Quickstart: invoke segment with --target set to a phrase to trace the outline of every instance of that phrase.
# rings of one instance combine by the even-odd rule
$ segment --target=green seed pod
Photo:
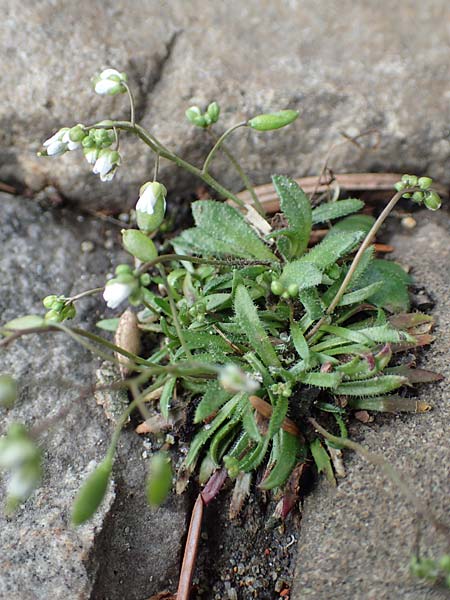
[[[213,124],[217,122],[219,118],[220,114],[220,108],[217,102],[213,101],[215,102],[210,103],[207,109],[206,113],[206,117],[210,124]]]
[[[287,300],[291,297],[288,291],[284,291],[281,295],[282,298],[286,300]]]
[[[48,295],[42,300],[43,304],[46,309],[51,309],[53,306],[54,302],[58,301],[57,300],[57,296],[55,295]]]
[[[433,182],[433,180],[429,177],[421,177],[418,179],[418,183],[419,187],[423,190],[426,190],[430,188]]]
[[[290,297],[294,298],[298,296],[299,292],[299,286],[296,284],[291,284],[288,286],[288,290],[287,290]]]
[[[150,461],[146,492],[147,494],[147,501],[151,507],[158,507],[164,502],[172,487],[172,469],[170,456],[165,452],[159,452],[151,457]]]
[[[282,294],[284,292],[284,288],[282,284],[279,280],[273,280],[271,284],[271,290],[273,294],[278,296]]]
[[[154,243],[141,231],[132,229],[124,230],[122,232],[123,246],[128,252],[143,262],[154,260],[157,256],[157,251]]]
[[[417,203],[422,203],[424,199],[424,195],[423,192],[414,192],[412,195],[412,200]]]
[[[430,210],[434,211],[438,210],[441,206],[442,202],[440,196],[436,192],[432,192],[428,191],[430,192],[426,192],[424,202],[425,206]]]
[[[112,460],[106,457],[103,462],[90,474],[80,489],[75,499],[72,511],[72,523],[75,525],[80,525],[92,517],[102,502],[106,493],[109,480],[111,475],[112,467]]]
[[[11,408],[14,404],[17,398],[17,384],[15,380],[10,374],[4,374],[0,376],[0,406],[7,408]]]
[[[52,309],[45,314],[45,321],[48,322],[53,322],[57,323],[63,321],[63,318],[60,312]]]
[[[294,121],[299,115],[298,111],[292,110],[283,110],[277,112],[259,115],[249,120],[247,124],[252,128],[258,131],[265,131],[278,129],[288,125]]]
[[[405,183],[401,181],[398,181],[394,186],[394,187],[396,190],[397,191],[402,191],[405,187]]]
[[[188,121],[194,125],[203,128],[207,126],[206,118],[202,114],[200,108],[196,106],[192,106],[186,110],[185,114]]]

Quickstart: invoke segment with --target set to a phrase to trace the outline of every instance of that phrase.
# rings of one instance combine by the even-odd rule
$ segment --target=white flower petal
[[[149,185],[144,191],[138,200],[135,208],[139,211],[150,215],[154,215],[154,208],[157,202],[157,198],[154,193],[151,185]]]
[[[132,292],[132,286],[129,284],[122,283],[115,281],[106,285],[104,290],[103,297],[106,302],[108,307],[114,309],[118,307]]]
[[[108,78],[111,76],[117,76],[121,77],[121,74],[116,69],[108,68],[101,72],[99,77],[103,80]]]
[[[47,152],[48,156],[57,156],[62,154],[66,152],[67,148],[67,144],[59,141],[56,141],[47,146]]]
[[[120,85],[118,82],[109,80],[110,79],[100,79],[95,85],[95,92],[101,95],[107,94],[111,92],[112,90],[118,88],[116,87]]]
[[[109,154],[102,154],[96,161],[93,168],[93,173],[98,174],[102,176],[106,175],[112,168],[112,164],[110,159]]]

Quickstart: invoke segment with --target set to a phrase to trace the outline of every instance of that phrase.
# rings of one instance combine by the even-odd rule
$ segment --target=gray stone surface
[[[408,567],[415,536],[414,517],[407,500],[377,469],[351,453],[346,452],[347,477],[334,490],[322,482],[305,501],[299,544],[295,583],[292,600],[352,599],[357,600],[435,600],[448,598],[448,593],[422,584],[409,575]],[[374,452],[382,453],[406,478],[417,495],[443,520],[450,522],[449,480],[450,474],[450,446],[448,440],[448,426],[450,418],[450,385],[447,377],[442,383],[422,386],[419,396],[435,408],[428,414],[377,418],[373,424],[353,426],[351,436]],[[450,218],[447,212],[432,215],[421,212],[418,218],[420,226],[411,232],[398,232],[392,239],[398,261],[412,267],[415,280],[425,287],[436,303],[433,313],[436,319],[436,341],[424,355],[420,364],[447,375],[448,371],[450,347],[450,302],[449,298]],[[426,523],[422,523],[423,549],[436,557],[446,551],[446,540],[441,537]]]
[[[378,152],[361,154],[350,144],[337,151],[331,165],[337,170],[374,170],[426,172],[449,183],[450,177],[446,164],[449,158],[450,87],[447,75],[450,34],[448,29],[449,5],[445,0],[406,0],[402,3],[299,0],[257,0],[216,2],[137,0],[131,3],[120,0],[82,0],[76,3],[66,0],[21,1],[1,0],[0,53],[7,58],[0,93],[0,180],[20,180],[36,190],[51,182],[73,201],[94,206],[121,208],[134,204],[139,185],[152,175],[153,159],[150,154],[141,155],[141,145],[131,140],[123,143],[123,167],[112,184],[100,184],[79,154],[50,160],[35,158],[39,145],[57,126],[128,114],[126,97],[102,98],[91,93],[89,79],[100,67],[112,66],[128,72],[137,97],[137,118],[173,149],[198,162],[209,144],[203,133],[184,122],[184,109],[192,103],[203,105],[215,98],[223,105],[223,122],[226,126],[256,113],[285,107],[298,108],[302,117],[289,129],[268,134],[236,132],[230,143],[257,184],[265,182],[273,171],[299,176],[318,173],[330,144],[340,140],[339,131],[354,133],[376,127],[383,136]],[[162,163],[161,178],[174,195],[193,191],[193,181],[171,166]],[[224,160],[219,156],[214,170],[225,183],[236,190],[242,186]]]
[[[96,589],[94,598],[112,600],[116,598],[141,599],[159,591],[167,581],[176,578],[186,515],[184,500],[174,501],[152,514],[146,505],[143,491],[147,458],[143,456],[142,442],[131,430],[124,434],[114,472],[114,484],[103,506],[92,522],[74,530],[70,523],[70,512],[74,496],[87,474],[105,455],[110,434],[109,425],[101,409],[92,397],[76,404],[64,421],[41,437],[44,456],[44,474],[42,485],[13,517],[6,518],[1,509],[4,491],[0,484],[0,597],[12,600],[53,600],[72,599],[87,600]],[[0,323],[27,313],[42,314],[41,298],[52,292],[70,294],[102,285],[106,273],[112,270],[111,253],[102,246],[111,240],[110,226],[63,211],[43,210],[30,200],[0,194]],[[61,334],[47,334],[25,338],[0,351],[0,373],[10,372],[18,378],[20,397],[15,408],[8,412],[0,408],[0,436],[11,421],[22,421],[31,427],[56,414],[60,408],[74,401],[78,397],[77,389],[93,382],[97,360],[87,351]],[[87,298],[79,302],[77,322],[90,326],[99,319],[104,310],[104,302],[94,298]],[[95,250],[84,254],[79,247],[86,239],[93,242]],[[163,546],[154,543],[164,539]]]

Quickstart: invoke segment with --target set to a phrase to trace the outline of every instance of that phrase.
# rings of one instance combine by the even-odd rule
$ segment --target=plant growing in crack
[[[68,297],[55,293],[42,300],[47,314],[22,316],[1,326],[2,347],[25,335],[64,332],[102,358],[118,366],[122,377],[106,388],[129,390],[131,400],[114,431],[105,460],[90,474],[75,500],[72,518],[77,526],[90,518],[102,503],[112,471],[118,438],[131,413],[137,409],[149,420],[148,400],[158,398],[161,416],[168,422],[175,394],[182,395],[184,406],[195,405],[194,423],[197,428],[175,480],[177,491],[181,493],[197,468],[200,485],[207,484],[199,504],[209,503],[228,477],[236,481],[231,508],[236,513],[249,493],[252,479],[257,479],[259,489],[275,491],[279,500],[276,515],[284,518],[297,502],[298,478],[311,459],[333,486],[343,473],[342,449],[347,447],[372,457],[348,438],[346,423],[353,411],[398,412],[424,412],[431,407],[404,393],[405,386],[438,380],[438,375],[395,360],[399,353],[431,343],[432,317],[410,310],[408,289],[411,279],[399,264],[376,257],[374,239],[385,220],[402,196],[436,211],[442,202],[430,178],[405,175],[396,186],[396,192],[378,218],[362,213],[364,203],[355,197],[322,202],[322,198],[309,198],[294,180],[279,175],[271,178],[279,198],[280,214],[270,221],[250,181],[225,142],[235,130],[246,127],[263,132],[290,125],[299,114],[291,109],[260,115],[232,126],[216,138],[211,128],[220,118],[220,106],[213,101],[204,112],[195,106],[185,111],[189,121],[213,137],[213,145],[200,168],[178,156],[136,122],[133,96],[125,74],[108,68],[94,79],[94,90],[101,95],[129,94],[131,108],[130,121],[107,120],[88,126],[63,127],[45,142],[41,156],[55,157],[79,148],[102,182],[112,180],[121,164],[120,134],[133,133],[155,153],[155,177],[141,187],[135,210],[136,228],[122,231],[123,248],[131,255],[130,264],[117,265],[115,275],[105,286]],[[64,406],[56,417],[31,430],[15,425],[0,439],[0,467],[9,471],[7,509],[12,510],[27,498],[40,478],[39,433],[64,417],[71,408]],[[200,179],[228,202],[203,199],[192,204],[195,226],[157,244],[152,240],[165,219],[167,189],[158,180],[159,159],[169,160]],[[76,317],[76,304],[88,295],[102,293],[109,308],[116,310],[126,302],[138,310],[98,322],[100,328],[116,332],[115,342],[65,322]],[[150,505],[161,504],[172,487],[172,465],[167,446],[150,460],[147,492]],[[210,165],[218,151],[223,151],[238,173],[253,202],[247,204],[210,174]],[[13,378],[4,374],[0,379],[0,403],[12,408],[17,391]],[[156,338],[152,354],[141,354],[137,340],[140,333]],[[427,577],[430,571],[418,557],[413,566],[417,575]],[[179,598],[186,597],[190,579],[186,577],[179,590]],[[392,468],[385,472],[411,494]],[[435,569],[449,570],[445,556]],[[80,398],[87,398],[94,390],[81,389]],[[318,242],[318,225],[325,226]]]

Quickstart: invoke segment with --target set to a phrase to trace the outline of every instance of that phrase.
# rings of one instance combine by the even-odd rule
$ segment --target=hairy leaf
[[[237,319],[251,345],[259,355],[262,360],[267,366],[280,367],[281,364],[277,355],[259,318],[257,310],[247,290],[243,285],[239,285],[236,290],[234,306]]]
[[[283,430],[279,430],[279,444],[278,457],[275,465],[267,477],[265,477],[259,486],[261,489],[268,490],[280,486],[286,481],[295,465],[297,460],[297,453],[299,449],[299,438]]]
[[[408,291],[408,286],[411,282],[411,278],[400,265],[392,261],[375,259],[368,267],[359,280],[359,284],[365,286],[375,282],[381,281],[383,285],[371,298],[371,302],[375,305],[387,309],[392,312],[403,312],[408,310],[410,305]]]
[[[324,270],[333,264],[339,259],[347,254],[361,241],[364,236],[363,232],[343,232],[338,235],[332,235],[328,234],[320,243],[313,248],[304,256],[300,260],[303,262],[313,263],[319,269]]]
[[[208,417],[217,410],[231,398],[232,394],[223,389],[216,379],[207,383],[205,394],[196,408],[194,422],[199,423]]]
[[[311,453],[319,473],[324,473],[328,481],[334,486],[336,485],[336,481],[334,475],[331,460],[329,455],[319,439],[316,438],[310,445]]]
[[[363,208],[364,202],[358,199],[354,199],[352,198],[323,204],[312,210],[312,223],[315,224],[322,223],[346,216]]]
[[[355,382],[351,381],[342,383],[334,390],[337,395],[363,396],[372,396],[387,393],[408,384],[408,379],[405,377],[394,375],[385,375],[383,376],[379,376],[366,380],[360,380]]]

